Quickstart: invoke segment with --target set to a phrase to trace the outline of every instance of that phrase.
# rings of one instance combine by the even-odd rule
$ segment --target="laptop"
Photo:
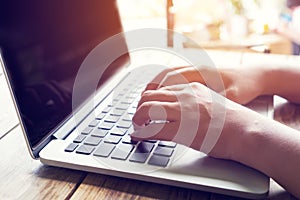
[[[141,92],[149,81],[166,66],[171,65],[171,57],[165,56],[165,52],[159,52],[162,63],[150,64],[152,52],[136,56],[134,52],[129,52],[129,46],[125,37],[116,37],[122,33],[122,27],[116,1],[86,1],[70,0],[64,1],[52,0],[50,1],[9,1],[4,4],[0,16],[4,20],[0,20],[0,42],[2,54],[2,63],[12,94],[30,154],[33,158],[38,159],[46,165],[62,167],[146,181],[223,194],[255,199],[266,197],[269,187],[269,178],[257,171],[236,162],[211,158],[202,153],[169,141],[159,141],[149,140],[138,142],[130,140],[130,134],[133,130],[132,117],[137,107]],[[268,116],[270,105],[264,101],[258,101],[259,109]],[[96,62],[90,57],[100,45],[105,51],[97,56]],[[113,61],[107,58],[116,51],[120,52]],[[110,42],[115,42],[114,46],[106,46]]]

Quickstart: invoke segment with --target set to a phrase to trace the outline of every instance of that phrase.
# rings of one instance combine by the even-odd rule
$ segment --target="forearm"
[[[299,32],[298,30],[290,29],[292,28],[288,28],[284,31],[279,33],[281,34],[281,35],[290,40],[298,44],[300,44]]]
[[[289,40],[290,40],[298,44],[300,44],[300,39],[299,34],[300,34],[299,32],[300,30],[296,29],[295,27],[291,26],[288,24],[284,22],[280,22],[282,23],[279,23],[277,29],[275,30],[276,32]]]
[[[248,110],[245,114],[246,119],[241,118],[243,125],[244,123],[243,130],[239,134],[235,135],[235,150],[232,155],[232,159],[259,170],[260,171],[271,177],[289,191],[298,197],[300,197],[299,184],[300,186],[300,175],[299,171],[300,161],[300,133],[295,130],[258,114]]]
[[[290,101],[296,103],[300,103],[300,86],[299,88],[300,82],[300,65],[299,63],[299,68],[297,67],[281,66],[271,67],[267,67],[263,69],[264,77],[265,77],[263,82],[263,95],[278,95],[285,98]]]

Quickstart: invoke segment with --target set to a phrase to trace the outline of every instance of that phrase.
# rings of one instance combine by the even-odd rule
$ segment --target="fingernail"
[[[130,136],[131,138],[135,139],[139,138],[139,134],[138,131],[135,131],[131,133]]]
[[[141,129],[143,126],[137,125],[136,123],[132,122],[134,130],[136,131]]]

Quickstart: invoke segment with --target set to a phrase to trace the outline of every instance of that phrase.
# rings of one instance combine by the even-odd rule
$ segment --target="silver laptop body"
[[[98,58],[95,68],[78,75],[82,67],[97,45],[118,33],[123,32],[115,1],[100,2],[96,1],[82,3],[78,1],[49,1],[45,3],[25,4],[17,7],[18,15],[10,16],[9,9],[15,9],[14,3],[6,3],[7,11],[5,19],[12,19],[10,23],[0,22],[0,28],[3,33],[0,37],[3,58],[2,62],[11,90],[27,144],[32,157],[40,160],[44,164],[152,182],[254,199],[262,198],[267,195],[269,187],[269,178],[257,171],[236,162],[211,158],[202,153],[172,142],[162,141],[150,141],[137,142],[131,141],[129,135],[133,130],[131,119],[135,111],[140,94],[146,83],[164,68],[174,64],[170,55],[171,49],[163,51],[145,51],[120,54],[111,64],[105,66],[105,58]],[[263,114],[270,116],[272,112],[272,100],[258,99],[249,106],[258,110]],[[131,48],[126,45],[125,37],[116,38],[118,51],[124,52]],[[56,9],[55,16],[48,8]],[[104,65],[106,69],[99,69]],[[110,49],[106,49],[109,55]]]

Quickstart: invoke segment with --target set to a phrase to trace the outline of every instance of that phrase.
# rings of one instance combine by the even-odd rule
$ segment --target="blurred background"
[[[172,29],[187,36],[196,42],[202,47],[206,49],[212,49],[236,51],[244,51],[281,54],[293,54],[293,40],[286,35],[282,34],[283,30],[279,31],[279,26],[290,26],[291,21],[293,14],[293,9],[287,6],[286,0],[185,0],[150,0],[118,0],[125,31],[140,28],[167,28]],[[185,41],[181,41],[181,45],[185,47],[193,47],[193,44]],[[171,45],[178,45],[175,41],[168,44]]]

